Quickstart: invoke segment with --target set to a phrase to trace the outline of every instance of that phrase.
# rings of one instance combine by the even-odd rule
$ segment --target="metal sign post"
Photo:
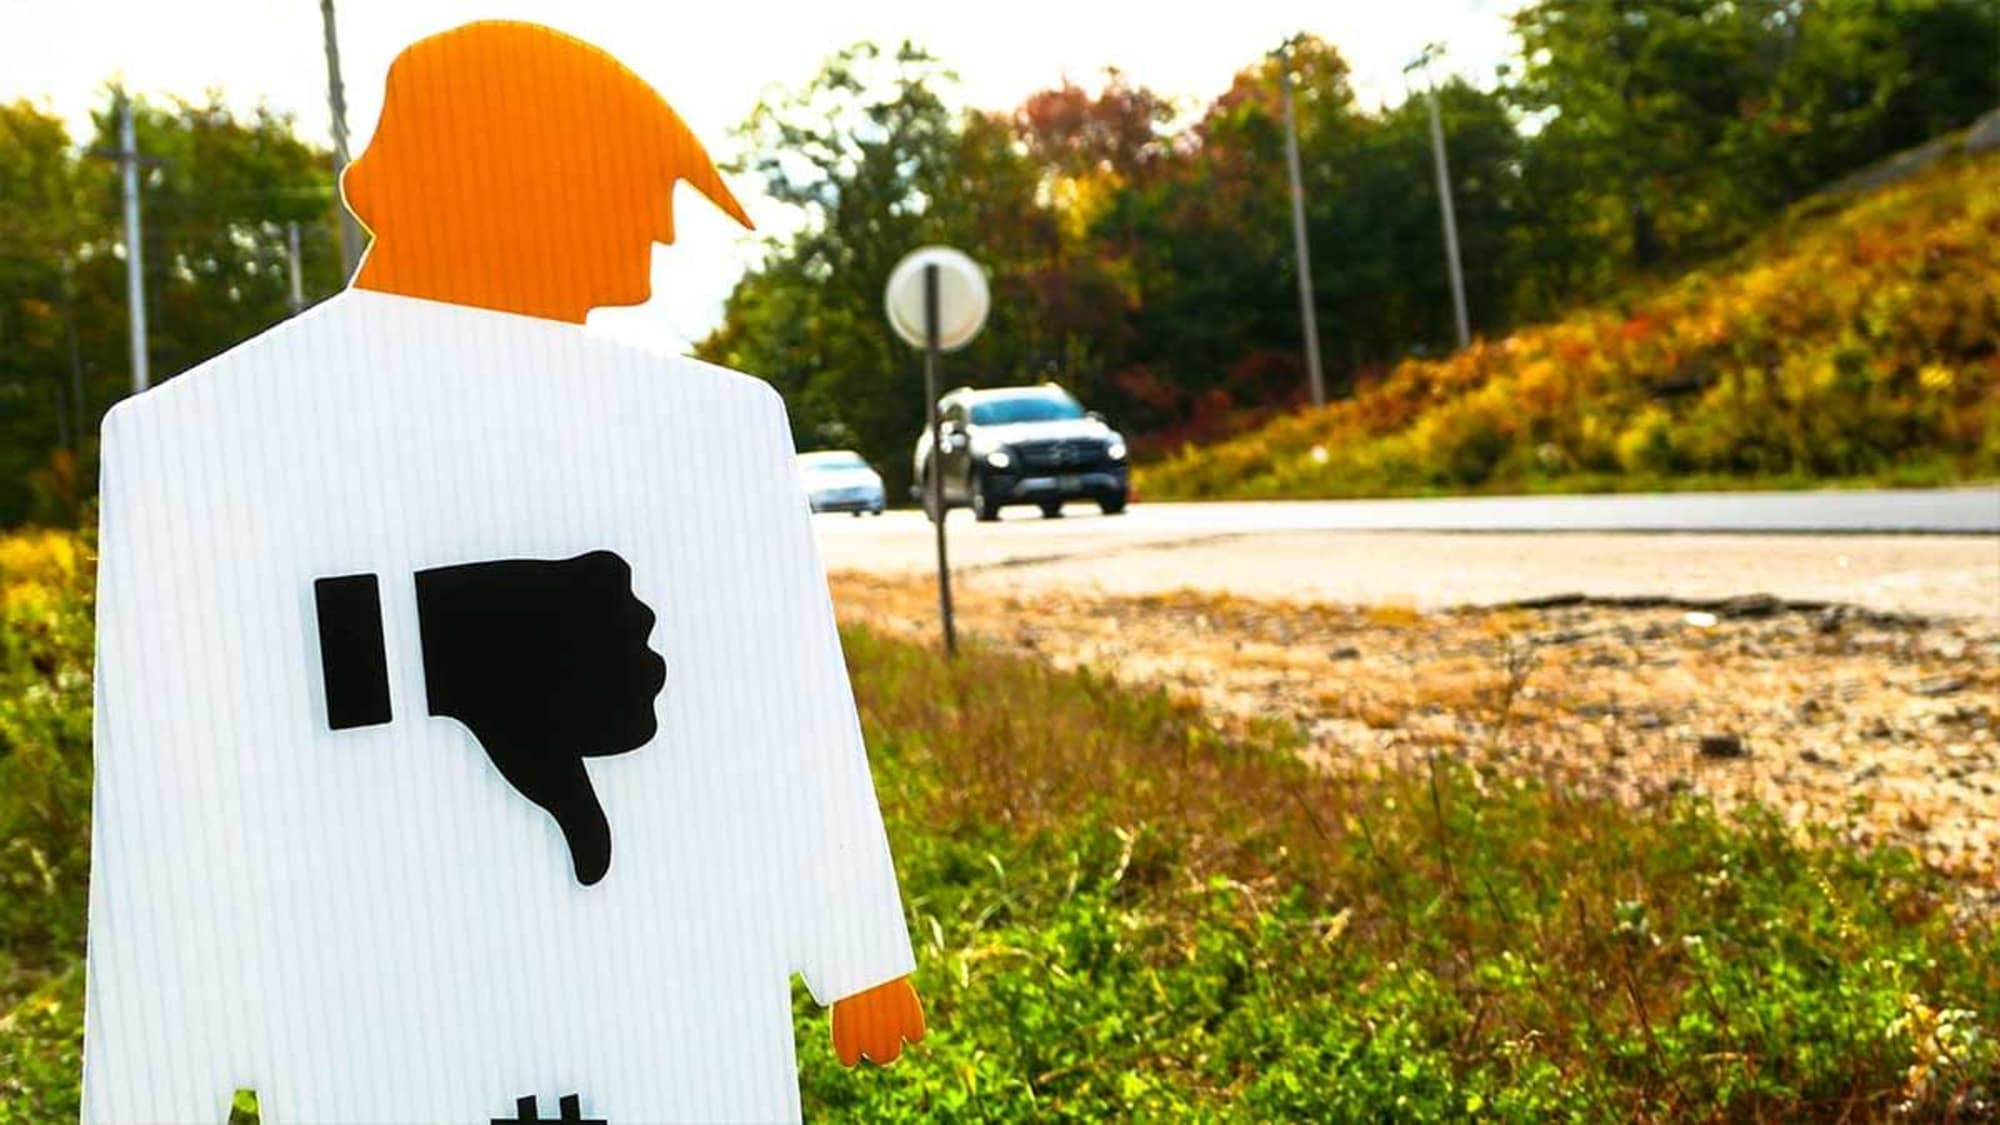
[[[923,349],[927,424],[931,441],[923,481],[935,528],[940,610],[946,653],[957,652],[945,526],[947,513],[944,490],[943,446],[944,437],[939,387],[942,353],[963,347],[977,336],[984,324],[991,298],[981,267],[960,251],[942,247],[927,247],[908,254],[892,272],[885,289],[885,306],[892,328],[908,345]]]
[[[931,491],[931,503],[936,516],[934,520],[940,610],[945,648],[948,655],[955,655],[956,643],[947,548],[942,452],[942,412],[939,408],[938,372],[941,360],[939,337],[939,268],[935,262],[923,266],[925,315],[925,387],[932,437],[927,475]]]

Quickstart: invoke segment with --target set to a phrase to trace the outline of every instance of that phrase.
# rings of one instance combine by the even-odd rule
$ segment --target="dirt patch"
[[[1192,694],[1228,722],[1290,722],[1306,732],[1309,756],[1331,770],[1410,768],[1437,752],[1636,803],[1681,789],[1707,795],[1726,807],[1755,799],[1797,825],[1822,825],[1852,840],[1905,842],[1935,868],[2000,883],[2000,634],[1992,621],[1931,621],[1768,603],[1689,608],[1590,604],[1428,611],[1397,605],[1364,607],[1293,603],[1191,593],[1129,596],[992,591],[975,577],[957,588],[961,630],[1068,665],[1086,665]],[[935,588],[928,581],[841,573],[832,582],[842,615],[913,636],[937,634]]]

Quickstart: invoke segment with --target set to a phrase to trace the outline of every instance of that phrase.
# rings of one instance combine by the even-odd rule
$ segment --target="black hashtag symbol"
[[[557,1118],[544,1118],[539,1115],[538,1096],[532,1095],[516,1098],[516,1115],[511,1118],[491,1118],[491,1125],[534,1125],[538,1123],[549,1123],[553,1125],[609,1125],[604,1118],[585,1118],[581,1116],[580,1097],[576,1094],[567,1094],[558,1099],[561,1115]]]

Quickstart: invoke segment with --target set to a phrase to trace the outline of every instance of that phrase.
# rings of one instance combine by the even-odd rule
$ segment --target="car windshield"
[[[970,420],[976,425],[1000,425],[1078,419],[1084,417],[1084,410],[1076,401],[1063,394],[1038,393],[1034,394],[985,399],[973,402],[970,407]]]
[[[845,451],[804,454],[800,458],[800,467],[807,472],[846,470],[866,468],[866,462],[856,453]]]

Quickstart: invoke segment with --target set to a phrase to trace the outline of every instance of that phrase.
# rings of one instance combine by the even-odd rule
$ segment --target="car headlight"
[[[1106,455],[1113,460],[1125,460],[1128,451],[1126,444],[1122,439],[1114,439],[1106,446]]]
[[[987,464],[991,467],[997,469],[1006,469],[1011,465],[1012,461],[1011,455],[1003,449],[997,449],[988,453],[985,458]]]

